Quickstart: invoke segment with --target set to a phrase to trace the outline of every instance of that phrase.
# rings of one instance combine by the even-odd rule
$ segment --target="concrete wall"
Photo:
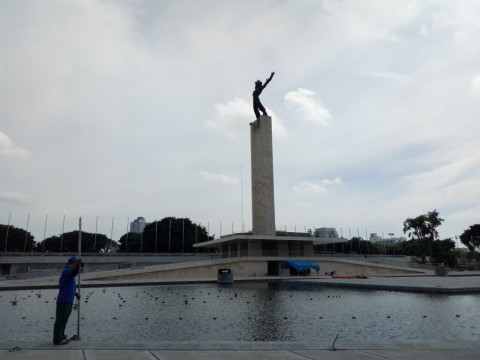
[[[216,279],[218,268],[229,268],[233,270],[233,276],[244,278],[265,277],[268,272],[268,262],[264,259],[258,258],[254,259],[242,258],[233,259],[229,259],[212,261],[203,263],[175,264],[148,267],[133,271],[125,270],[110,272],[107,274],[96,273],[92,279],[101,280],[142,279],[183,279],[187,278],[208,279]],[[380,275],[406,274],[423,273],[420,271],[392,267],[379,264],[374,265],[370,264],[366,265],[361,262],[354,262],[346,260],[337,260],[324,259],[315,261],[320,267],[320,271],[317,275],[324,275],[324,273],[334,271],[341,276],[362,275],[364,274],[369,276]],[[289,269],[283,270],[281,268],[279,276],[289,276]],[[282,263],[284,259],[279,258],[270,260]],[[312,269],[311,276],[317,276],[316,271]],[[302,257],[297,260],[304,260]]]
[[[407,274],[422,273],[422,271],[417,271],[413,269],[396,267],[386,265],[357,262],[351,262],[344,260],[339,260],[335,261],[329,260],[322,260],[318,261],[314,261],[320,266],[320,274],[324,274],[326,272],[330,272],[334,271],[341,276],[348,276],[360,274],[364,274],[369,276],[382,275],[392,275]]]
[[[124,274],[124,273],[112,276],[103,276],[99,275],[94,279],[99,280],[110,280],[133,279],[171,279],[194,278],[205,278],[209,279],[213,278],[217,278],[217,271],[221,268],[227,268],[232,269],[234,278],[237,277],[247,277],[266,276],[268,270],[266,261],[243,261],[241,262],[231,262],[189,267],[182,268],[143,272],[139,272],[131,274]]]

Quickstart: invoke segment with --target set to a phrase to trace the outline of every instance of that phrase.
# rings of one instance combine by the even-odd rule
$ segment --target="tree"
[[[172,253],[194,252],[193,244],[206,241],[213,240],[213,236],[209,236],[205,226],[194,224],[189,218],[184,218],[166,217],[159,221],[156,221],[147,225],[142,234],[129,233],[122,236],[120,240],[120,252]],[[128,247],[126,250],[127,239],[128,235]]]
[[[460,235],[460,239],[463,244],[468,247],[469,250],[473,252],[476,248],[480,248],[480,224],[476,224],[471,226]]]
[[[457,254],[455,251],[455,242],[449,238],[444,240],[436,240],[432,242],[432,250],[431,254],[433,262],[437,264],[442,263],[451,268],[455,268],[458,262],[457,259]]]
[[[438,232],[436,229],[445,220],[440,218],[437,209],[433,211],[415,218],[407,218],[402,225],[404,225],[403,232],[405,233],[409,232],[408,235],[413,241],[417,240],[417,246],[415,246],[414,255],[421,257],[422,263],[426,263],[426,256],[432,252],[432,242],[438,238]]]
[[[119,248],[119,252],[123,253],[132,252],[143,252],[142,246],[143,248],[143,242],[142,235],[138,233],[130,232],[126,234],[125,234],[120,238],[119,243],[120,243]]]
[[[78,230],[47,238],[37,244],[37,251],[62,252],[67,252],[74,253],[78,252],[79,231]],[[105,253],[114,251],[118,245],[118,244],[110,239],[105,235],[86,232],[82,231],[81,234],[81,252],[88,253]]]
[[[393,244],[386,245],[386,253],[388,254],[401,255],[408,256],[412,256],[414,252],[414,244],[413,240],[408,240],[410,241],[403,241]]]
[[[27,232],[23,229],[15,227],[11,225],[0,225],[0,251],[15,252],[29,252],[35,249],[35,242],[33,237],[30,232]]]
[[[361,238],[355,237],[343,243],[333,243],[322,245],[314,245],[314,250],[318,252],[324,252],[322,251],[331,252],[341,252],[346,253],[355,252],[359,254],[370,255],[375,255],[384,254],[384,249],[383,245],[381,245],[367,241],[365,241]]]

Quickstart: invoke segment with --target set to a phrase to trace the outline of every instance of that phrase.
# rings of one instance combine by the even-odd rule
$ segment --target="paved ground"
[[[5,360],[27,359],[44,360],[128,360],[141,360],[145,359],[156,360],[190,360],[225,359],[231,360],[253,359],[324,360],[403,359],[442,360],[453,359],[478,360],[480,356],[480,343],[475,341],[450,342],[420,341],[358,344],[344,343],[338,340],[333,351],[332,344],[309,344],[276,342],[266,343],[257,342],[253,343],[146,343],[113,343],[73,342],[64,346],[56,346],[45,343],[29,343],[19,350],[10,352],[8,349],[11,344],[0,342],[0,359]]]
[[[407,291],[442,293],[480,293],[480,272],[458,272],[447,277],[429,276],[405,276],[383,277],[371,277],[367,279],[343,279],[321,278],[310,278],[295,280],[293,281],[298,281],[318,284],[330,286],[357,288],[363,288],[388,290]]]

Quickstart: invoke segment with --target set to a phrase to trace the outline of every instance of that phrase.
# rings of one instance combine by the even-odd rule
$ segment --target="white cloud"
[[[205,120],[205,125],[210,128],[232,138],[236,138],[241,131],[241,127],[254,120],[254,116],[249,102],[244,99],[236,97],[233,101],[229,101],[225,104],[215,104],[216,115],[214,118]]]
[[[306,181],[302,181],[293,187],[294,191],[297,195],[308,194],[320,195],[327,192],[327,186],[334,185],[342,184],[342,180],[337,177],[333,179],[323,179],[320,183],[316,182]]]
[[[288,136],[288,135],[287,131],[283,125],[283,121],[276,113],[271,110],[267,108],[268,115],[272,117],[272,136],[275,138],[284,138]]]
[[[308,209],[310,209],[314,206],[311,203],[307,202],[296,202],[292,204],[294,205],[293,206],[297,208]]]
[[[15,146],[15,145],[7,135],[1,131],[0,132],[0,155],[2,156],[9,157],[17,159],[24,159],[28,157],[29,153],[25,150],[19,147]]]
[[[330,112],[325,108],[321,105],[320,101],[315,98],[315,93],[307,89],[299,88],[295,91],[291,91],[287,93],[284,97],[284,99],[288,105],[295,109],[303,115],[307,120],[319,123],[323,125],[327,125],[331,118]]]
[[[329,179],[325,179],[321,181],[323,182],[321,183],[329,185],[332,184],[341,184],[342,182],[343,181],[339,178],[337,177],[331,180]]]
[[[0,200],[3,200],[8,202],[23,203],[29,198],[25,195],[21,193],[17,192],[1,192],[0,195]]]
[[[473,96],[480,97],[480,73],[479,73],[472,79],[471,84],[471,91]]]
[[[202,171],[198,172],[198,178],[206,182],[223,183],[221,184],[235,185],[239,183],[238,179],[219,173],[213,173],[205,171]]]
[[[303,181],[294,186],[294,190],[296,194],[301,195],[307,193],[318,195],[325,193],[327,191],[325,187],[321,185],[311,182],[307,181]]]
[[[243,98],[236,97],[233,101],[229,101],[225,104],[215,104],[216,116],[205,121],[206,126],[231,138],[237,138],[240,134],[244,134],[246,127],[245,125],[248,124],[254,120],[255,116],[252,109],[252,103]],[[286,137],[287,135],[283,122],[271,109],[267,108],[267,112],[272,118],[272,134],[276,137]]]
[[[396,72],[370,72],[372,73],[367,73],[364,75],[371,77],[387,80],[402,83],[411,83],[416,81],[417,80],[413,77],[408,75],[401,74]]]

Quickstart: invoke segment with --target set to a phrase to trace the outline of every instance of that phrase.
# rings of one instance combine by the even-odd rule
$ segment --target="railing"
[[[202,253],[198,252],[190,253],[152,253],[142,252],[114,253],[93,253],[83,252],[82,257],[96,256],[97,257],[111,257],[134,256],[144,256],[146,257],[151,256],[160,257],[158,256],[165,257],[211,257],[212,255],[219,254],[214,252],[210,253]],[[26,256],[30,257],[33,256],[37,257],[46,256],[61,256],[63,257],[76,256],[79,254],[75,252],[12,252],[0,252],[0,257],[5,256],[13,256],[17,257]]]
[[[130,269],[139,268],[156,265],[172,264],[177,263],[195,261],[200,261],[210,259],[216,259],[220,257],[220,253],[182,253],[160,254],[147,254],[154,260],[152,257],[156,257],[158,261],[134,261],[133,255],[148,260],[149,256],[143,256],[144,254],[127,254],[132,256],[132,262],[126,262],[106,264],[99,264],[88,262],[88,256],[110,257],[112,255],[106,254],[87,254],[82,254],[84,262],[84,267],[82,267],[82,273],[88,273],[98,271],[103,271],[123,269]],[[30,271],[19,271],[19,268],[15,273],[7,274],[2,274],[0,280],[20,280],[59,276],[61,269],[54,269],[50,268],[45,270],[37,269],[30,269]],[[58,253],[57,256],[67,257],[72,254],[62,254]],[[16,256],[25,256],[25,253],[13,253]],[[59,263],[56,264],[52,262],[51,267],[63,265]],[[41,253],[34,253],[38,256],[45,255]],[[51,256],[55,254],[52,253],[45,253]],[[126,254],[117,254],[118,257]],[[11,253],[7,253],[3,255],[10,255]],[[31,257],[31,254],[26,255]]]
[[[457,267],[458,270],[461,271],[467,270],[472,271],[480,270],[480,263],[471,263],[469,264],[459,264]]]

